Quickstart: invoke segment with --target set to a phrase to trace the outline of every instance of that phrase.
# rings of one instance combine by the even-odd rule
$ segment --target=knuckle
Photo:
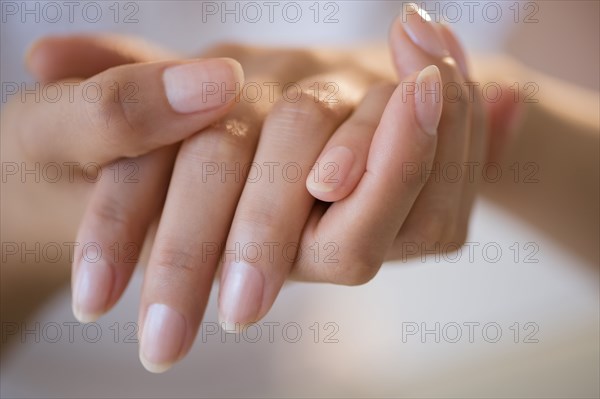
[[[128,221],[127,213],[119,203],[115,200],[110,197],[106,197],[101,201],[95,204],[95,206],[91,207],[92,216],[104,222],[116,225],[121,226],[127,225]]]
[[[156,256],[152,261],[152,263],[159,275],[166,276],[163,278],[173,278],[173,275],[182,274],[186,275],[194,272],[197,268],[197,264],[196,257],[190,252],[172,245],[167,244],[156,249]]]
[[[277,204],[265,198],[261,198],[250,207],[247,208],[240,212],[239,221],[245,226],[244,228],[257,233],[260,234],[266,233],[273,230],[275,226],[279,225],[281,217],[278,217]]]
[[[113,231],[126,231],[132,228],[130,221],[130,214],[120,201],[117,200],[111,196],[107,196],[94,203],[90,208],[92,218],[99,224],[103,226],[108,226]]]
[[[351,265],[343,268],[343,270],[338,270],[332,277],[332,282],[341,285],[356,286],[365,284],[372,280],[379,270],[381,263],[372,261],[373,260],[356,259]]]
[[[274,124],[277,128],[292,132],[294,131],[307,133],[314,132],[318,132],[322,129],[310,129],[305,127],[314,127],[337,118],[337,113],[332,105],[326,102],[321,100],[310,93],[303,91],[295,98],[289,97],[285,97],[279,100],[274,107],[273,111],[268,117],[268,122]]]
[[[329,282],[340,285],[356,286],[368,283],[378,272],[384,260],[379,255],[367,250],[354,250],[349,253],[347,258],[337,263],[337,267],[333,269],[329,277]]]

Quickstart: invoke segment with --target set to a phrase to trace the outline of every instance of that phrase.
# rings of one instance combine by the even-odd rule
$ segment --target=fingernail
[[[185,336],[186,332],[186,322],[183,316],[178,312],[166,305],[157,303],[150,306],[147,311],[140,343],[140,360],[145,368],[149,371],[155,373],[161,373],[170,368],[172,364],[178,360]]]
[[[404,6],[402,18],[404,29],[407,34],[414,43],[430,54],[437,57],[444,57],[449,55],[448,51],[442,37],[434,25],[435,23],[426,11],[420,8],[415,3],[409,3]]]
[[[440,25],[442,29],[446,43],[448,44],[450,54],[454,60],[455,60],[464,79],[467,79],[469,76],[469,69],[464,50],[456,36],[451,29],[446,23],[442,22]]]
[[[441,76],[438,67],[434,65],[430,65],[422,70],[417,77],[416,81],[417,87],[416,92],[414,97],[416,118],[423,131],[432,136],[436,135],[442,112],[441,83]]]
[[[262,274],[257,268],[242,262],[234,262],[229,265],[220,290],[219,305],[219,317],[222,327],[228,331],[238,331],[240,327],[256,321],[262,302],[264,282]]]
[[[214,109],[222,106],[234,99],[241,89],[244,79],[242,67],[236,60],[221,58],[195,61],[167,68],[163,73],[163,80],[167,98],[172,108],[178,113],[190,113]]]
[[[96,320],[105,312],[114,281],[114,272],[111,266],[101,260],[97,262],[89,262],[83,259],[77,271],[76,281],[73,294],[73,312],[77,320],[83,323],[92,322]]]
[[[307,184],[308,190],[323,193],[331,192],[342,185],[349,174],[355,159],[354,153],[348,148],[344,146],[337,146],[328,150],[320,160],[316,163],[308,177]]]

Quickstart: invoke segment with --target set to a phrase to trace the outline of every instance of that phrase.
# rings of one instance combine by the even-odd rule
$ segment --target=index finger
[[[70,82],[64,81],[43,86],[35,93],[25,92],[20,98],[24,103],[15,119],[18,123],[13,127],[17,129],[26,154],[38,160],[53,159],[104,164],[121,157],[136,157],[157,148],[178,142],[211,124],[226,114],[233,104],[243,81],[243,73],[240,65],[235,60],[222,58],[185,61],[173,61],[125,65],[109,69],[82,82]]]

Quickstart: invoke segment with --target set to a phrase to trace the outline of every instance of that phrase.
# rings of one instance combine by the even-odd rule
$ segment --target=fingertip
[[[335,196],[335,189],[330,185],[324,184],[318,181],[317,180],[317,175],[313,170],[309,175],[306,180],[306,187],[308,191],[315,199],[320,200],[326,202],[331,202],[337,199],[331,199],[332,196]]]
[[[260,269],[245,262],[232,262],[228,264],[226,272],[220,284],[218,303],[219,320],[221,325],[226,331],[233,330],[237,330],[239,326],[252,323],[259,319],[262,313],[264,292],[265,288],[265,277]]]
[[[102,313],[87,313],[82,311],[77,305],[76,301],[72,301],[72,311],[74,316],[76,320],[83,324],[95,322],[104,314]]]
[[[101,261],[95,263],[89,262],[84,259],[77,268],[73,288],[72,309],[76,319],[83,323],[95,322],[105,312],[114,283],[115,278],[114,271],[112,266]]]
[[[220,58],[218,59],[229,65],[230,69],[231,67],[234,82],[240,84],[238,85],[243,86],[245,82],[245,76],[243,68],[241,64],[237,60],[227,57]]]
[[[185,318],[179,311],[168,305],[161,303],[154,303],[148,307],[146,312],[140,339],[139,352],[139,359],[143,366],[149,371],[153,373],[161,373],[167,370],[175,364],[183,355],[182,351],[185,346],[184,341],[187,334],[187,323]]]
[[[142,351],[139,351],[139,357],[140,361],[144,368],[148,371],[155,374],[159,374],[163,373],[168,370],[172,367],[174,363],[154,363],[148,360],[144,355]]]
[[[343,191],[339,189],[326,186],[317,182],[307,180],[306,187],[310,194],[317,200],[330,203],[340,201],[347,197],[349,194],[347,189]],[[354,188],[355,184],[351,187]]]
[[[351,148],[352,144],[348,143],[337,143],[332,147],[327,149],[313,167],[306,181],[306,186],[311,195],[317,199],[327,202],[332,202],[342,200],[356,186],[357,182],[353,175],[356,171],[355,165],[357,160],[355,153]]]

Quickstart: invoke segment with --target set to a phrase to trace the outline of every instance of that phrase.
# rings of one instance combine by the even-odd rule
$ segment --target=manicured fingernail
[[[309,174],[307,181],[307,187],[312,192],[325,193],[330,192],[341,186],[349,174],[355,159],[354,153],[348,148],[344,146],[337,146],[328,150],[323,156],[315,165]]]
[[[437,57],[444,57],[449,55],[449,53],[443,39],[434,24],[434,22],[426,11],[420,8],[415,3],[409,3],[404,5],[402,19],[404,23],[404,28],[406,33],[415,44],[430,54]]]
[[[434,65],[430,65],[422,70],[417,77],[416,82],[417,86],[416,93],[414,97],[416,118],[422,129],[428,134],[433,136],[437,134],[438,127],[442,112],[442,106],[443,100],[441,96],[441,77],[439,69]]]
[[[186,322],[183,316],[178,312],[164,304],[152,304],[148,309],[146,315],[140,343],[140,359],[145,368],[149,371],[155,373],[160,373],[166,371],[172,364],[178,360],[185,337],[186,333]]]
[[[466,58],[465,53],[459,41],[448,24],[442,22],[440,25],[442,31],[446,42],[448,45],[450,54],[454,60],[455,60],[464,79],[468,79],[469,75],[468,63]]]
[[[222,106],[234,99],[241,89],[244,79],[242,67],[236,60],[221,58],[195,61],[170,67],[163,72],[163,80],[168,101],[175,111],[181,113],[190,113],[214,109]]]
[[[219,317],[222,327],[228,331],[239,331],[239,328],[256,321],[261,307],[263,294],[264,280],[262,273],[255,267],[242,262],[233,262],[229,266],[220,289],[219,302]]]
[[[77,273],[73,295],[73,312],[78,321],[83,323],[92,322],[98,319],[105,311],[114,282],[114,273],[113,268],[102,260],[95,262],[90,262],[83,259],[80,264]]]

